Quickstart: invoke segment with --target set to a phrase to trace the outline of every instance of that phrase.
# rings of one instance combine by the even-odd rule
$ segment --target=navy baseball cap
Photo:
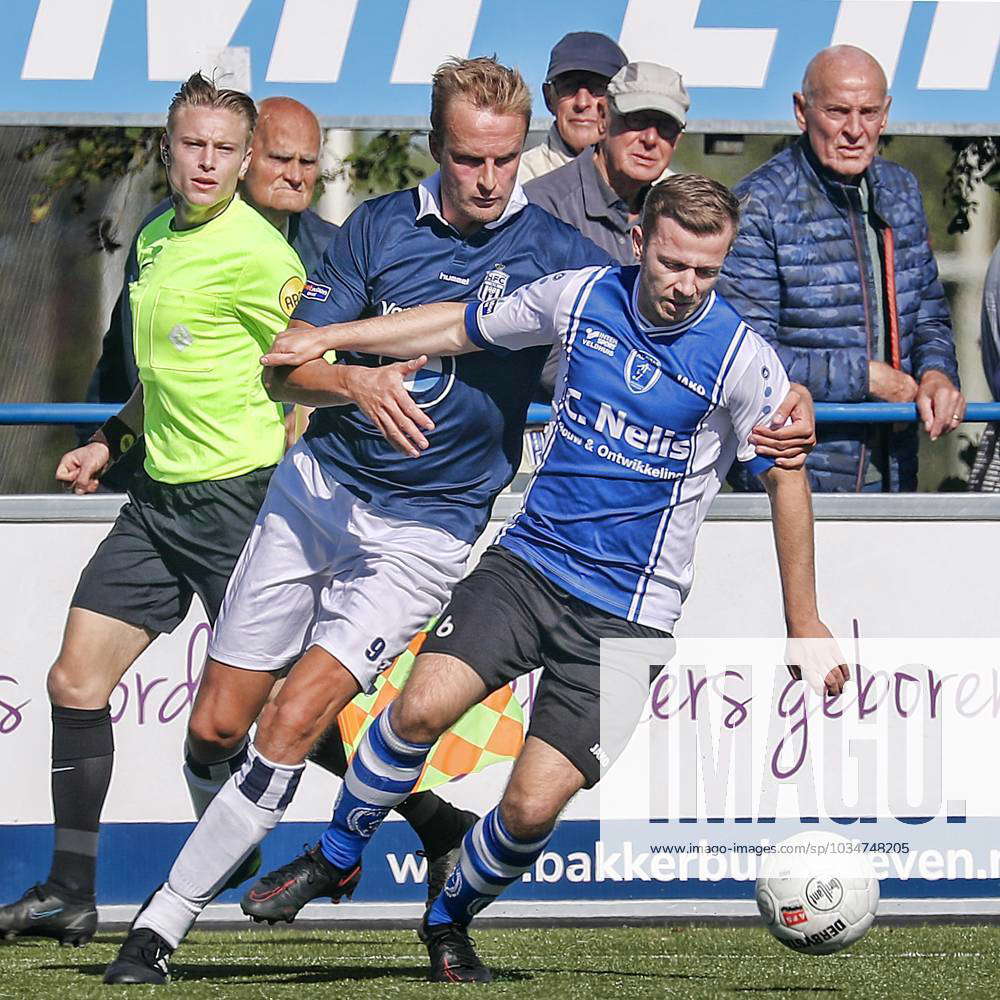
[[[572,32],[565,35],[552,49],[545,82],[550,82],[557,76],[565,72],[580,71],[591,72],[609,78],[613,77],[628,61],[622,49],[610,38],[604,34],[593,32]]]

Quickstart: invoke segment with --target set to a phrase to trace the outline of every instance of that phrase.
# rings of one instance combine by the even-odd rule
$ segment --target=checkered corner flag
[[[415,792],[431,789],[464,775],[480,771],[492,764],[516,759],[524,740],[524,723],[522,710],[509,685],[504,685],[468,711],[436,742],[429,755]],[[407,648],[379,677],[373,693],[358,695],[339,715],[338,722],[348,761],[352,757],[369,725],[398,694],[407,680],[416,657],[435,621],[431,621],[412,641]]]

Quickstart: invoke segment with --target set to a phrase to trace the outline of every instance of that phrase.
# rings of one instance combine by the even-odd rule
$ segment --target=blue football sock
[[[367,844],[389,811],[409,796],[419,779],[426,758],[433,744],[414,744],[402,739],[392,730],[389,705],[369,726],[348,768],[334,811],[332,821],[320,840],[321,852],[330,863],[343,869],[356,865]]]
[[[507,887],[528,871],[543,851],[551,836],[551,832],[539,840],[523,841],[513,836],[505,829],[497,806],[483,817],[465,836],[459,861],[428,915],[428,925],[452,923],[465,925]]]

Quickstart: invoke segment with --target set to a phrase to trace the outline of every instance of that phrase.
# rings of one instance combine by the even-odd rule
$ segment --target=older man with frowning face
[[[274,97],[260,102],[258,123],[254,136],[251,168],[244,182],[243,191],[248,201],[273,222],[272,213],[298,214],[310,207],[316,183],[322,137],[317,117],[305,106],[290,98]]]
[[[791,377],[807,385],[816,400],[915,402],[925,431],[934,439],[957,428],[964,415],[949,313],[928,238],[927,223],[916,179],[906,169],[876,156],[879,138],[886,128],[890,104],[884,72],[872,56],[854,46],[836,46],[819,52],[806,68],[801,91],[794,94],[794,114],[803,137],[744,179],[734,190],[745,202],[739,235],[726,263],[720,288],[760,334],[775,346]],[[916,489],[918,435],[913,424],[900,429],[851,425],[826,430],[807,464],[815,491],[892,491]]]

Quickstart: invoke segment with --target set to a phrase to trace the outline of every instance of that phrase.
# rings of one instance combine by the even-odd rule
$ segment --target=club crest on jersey
[[[478,299],[483,302],[491,302],[504,296],[509,279],[509,275],[502,263],[497,263],[494,268],[486,274],[478,290]]]
[[[624,375],[627,386],[632,393],[641,394],[650,390],[658,380],[661,374],[661,369],[658,361],[653,357],[643,352],[632,350],[625,361]]]

